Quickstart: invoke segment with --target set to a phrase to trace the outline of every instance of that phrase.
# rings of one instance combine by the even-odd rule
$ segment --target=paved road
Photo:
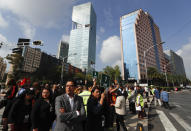
[[[184,91],[176,92],[178,93],[174,92],[170,93],[170,102],[171,110],[165,109],[161,107],[157,106],[156,108],[152,103],[151,108],[151,109],[149,113],[149,131],[191,131],[191,90],[182,90]]]

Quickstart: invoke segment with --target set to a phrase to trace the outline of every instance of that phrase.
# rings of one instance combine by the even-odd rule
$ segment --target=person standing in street
[[[83,86],[83,90],[82,93],[79,94],[79,97],[80,95],[83,99],[83,102],[86,114],[87,117],[87,103],[89,98],[91,94],[91,93],[92,92],[88,91],[88,87],[87,86]],[[86,121],[87,123],[86,118],[83,122],[83,131],[86,131]]]
[[[126,114],[126,101],[124,95],[120,92],[118,92],[117,95],[116,103],[114,104],[116,113],[116,117],[117,131],[120,131],[120,125],[123,129],[123,131],[127,131],[127,129],[124,122],[124,117]]]
[[[52,96],[50,95],[51,91],[49,88],[44,88],[42,91],[40,98],[41,96],[41,98],[35,102],[34,106],[33,107],[31,115],[32,124],[32,128],[33,130],[31,131],[49,131],[55,118],[54,108],[53,107]]]
[[[169,100],[169,96],[168,93],[167,93],[165,88],[163,89],[162,90],[161,95],[161,99],[163,103],[163,106],[168,109],[170,109],[169,102],[168,104]]]
[[[136,104],[137,107],[141,107],[140,111],[139,109],[138,112],[138,118],[143,119],[144,103],[143,100],[143,96],[141,94],[140,88],[139,90],[137,90]]]
[[[74,94],[75,86],[75,82],[71,80],[69,80],[68,82],[67,80],[65,91],[66,89],[66,94],[62,94],[62,95],[57,97],[55,101],[56,122],[56,125],[54,131],[83,131],[82,122],[85,118],[85,109],[83,105],[83,99],[79,96]]]
[[[155,100],[155,106],[157,106],[157,101],[160,107],[161,106],[160,93],[158,88],[157,87],[154,91],[154,95],[155,97],[154,102]]]
[[[34,95],[34,91],[33,91],[28,88],[19,96],[18,96],[12,105],[11,109],[10,109],[8,117],[8,121],[9,131],[30,131],[31,127],[31,119],[30,119],[32,107],[32,98]]]
[[[130,87],[129,94],[128,93],[129,106],[130,112],[131,110],[133,114],[136,114],[135,104],[136,94],[134,90],[134,87]]]
[[[87,131],[104,131],[104,107],[103,103],[104,104],[105,95],[103,92],[101,95],[100,89],[96,86],[92,88],[91,94],[88,100],[87,107]]]

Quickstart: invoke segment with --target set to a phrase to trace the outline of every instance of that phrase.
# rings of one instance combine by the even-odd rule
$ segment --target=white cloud
[[[6,57],[10,52],[11,54],[10,46],[12,45],[8,44],[8,41],[6,37],[1,34],[0,35],[0,42],[3,42],[3,44],[1,48],[0,49],[0,56],[2,57]]]
[[[100,56],[101,61],[105,64],[113,66],[117,65],[122,66],[120,65],[121,57],[121,51],[120,38],[117,36],[112,36],[107,39],[103,41],[101,50],[100,54],[99,58]]]
[[[68,35],[64,35],[66,34],[62,35],[62,36],[61,40],[69,43],[70,39],[70,36]]]
[[[104,9],[104,11],[105,23],[110,26],[114,25],[113,24],[113,17],[111,12],[111,8],[107,8],[109,9]]]
[[[4,19],[1,13],[0,14],[0,27],[7,27],[8,26],[8,22]]]
[[[184,64],[187,77],[190,79],[191,79],[191,59],[190,55],[191,51],[191,39],[190,39],[188,44],[186,44],[183,46],[181,46],[183,47],[176,52],[176,53],[182,57],[183,59]]]
[[[20,21],[19,24],[21,26],[21,30],[22,30],[25,37],[28,38],[33,39],[33,38],[35,34],[36,28],[35,30],[34,26],[29,23],[22,21]]]
[[[121,71],[121,60],[122,59],[118,60],[111,66],[114,67],[117,65],[118,65]]]
[[[104,33],[105,31],[106,30],[102,27],[100,27],[100,33]]]
[[[100,41],[100,39],[101,39],[99,35],[96,35],[96,45],[98,45]]]
[[[15,14],[18,20],[23,19],[31,23],[35,26],[40,26],[49,28],[52,27],[58,27],[58,25],[62,24],[66,24],[67,17],[68,19],[71,15],[72,7],[74,1],[70,0],[55,0],[57,1],[51,0],[0,0],[0,9],[1,9],[12,12],[12,14]]]

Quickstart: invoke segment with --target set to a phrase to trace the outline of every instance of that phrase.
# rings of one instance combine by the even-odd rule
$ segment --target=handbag
[[[141,106],[136,106],[136,111],[141,111]]]

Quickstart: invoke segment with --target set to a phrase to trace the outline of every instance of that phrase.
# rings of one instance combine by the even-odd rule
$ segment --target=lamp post
[[[78,53],[74,53],[72,54],[71,54],[63,58],[62,59],[62,64],[61,75],[61,79],[60,83],[62,86],[63,82],[63,77],[64,65],[64,60],[70,56],[78,55],[76,54]]]
[[[144,52],[144,61],[146,74],[147,82],[147,86],[148,84],[148,77],[147,64],[146,53],[152,48],[158,45],[161,45],[165,43],[166,42],[161,42],[158,44],[154,45],[150,47],[146,50]]]
[[[165,77],[167,85],[168,88],[169,85],[167,77],[167,67],[166,69],[167,65],[171,64],[171,62],[167,63],[169,64],[164,65],[165,73]]]

